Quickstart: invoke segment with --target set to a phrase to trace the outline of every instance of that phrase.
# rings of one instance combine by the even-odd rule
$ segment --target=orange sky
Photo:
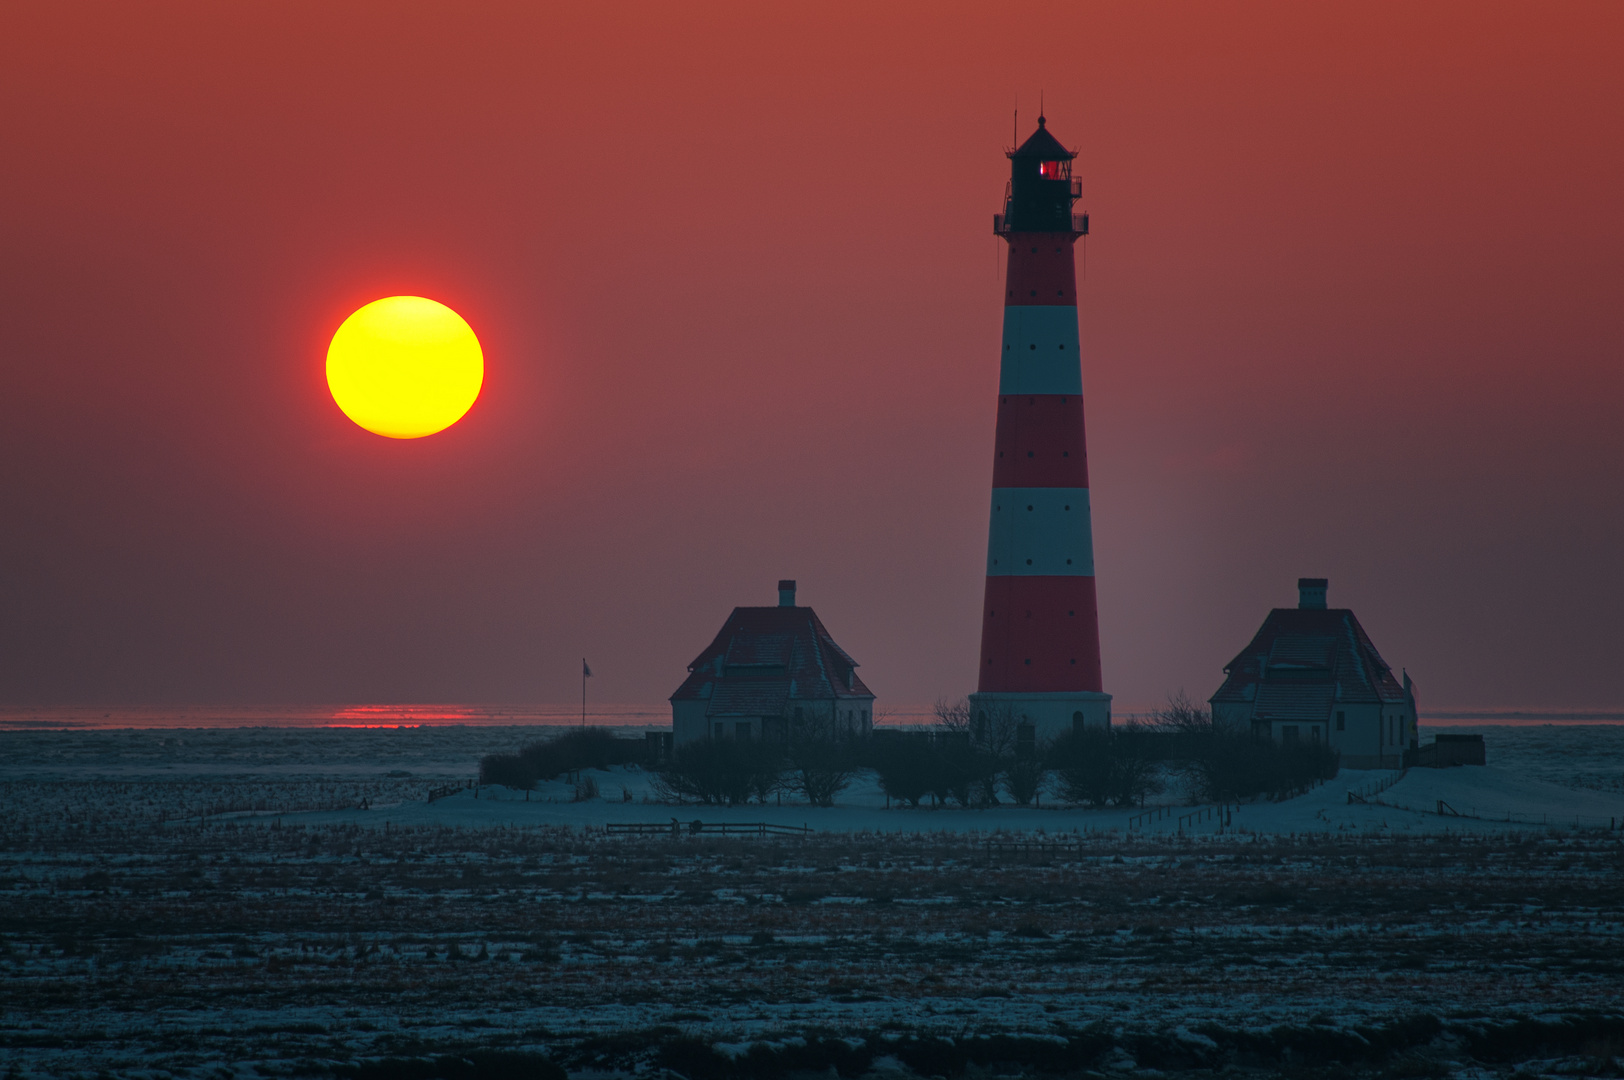
[[[734,604],[773,603],[776,578],[793,576],[884,701],[926,701],[974,687],[1001,308],[991,216],[1002,193],[1015,99],[1026,134],[1042,92],[1054,134],[1077,150],[1091,219],[1082,322],[1105,687],[1131,708],[1183,687],[1204,698],[1270,605],[1292,603],[1297,575],[1329,576],[1332,604],[1354,606],[1389,662],[1412,670],[1426,706],[1624,704],[1624,289],[1624,8],[1610,4],[887,5],[477,5],[40,5],[10,13],[0,56],[0,701],[568,700],[584,653],[602,700],[663,699]],[[487,349],[486,390],[468,417],[443,435],[407,443],[367,435],[334,408],[321,375],[326,339],[354,307],[403,291],[439,298],[469,319]]]

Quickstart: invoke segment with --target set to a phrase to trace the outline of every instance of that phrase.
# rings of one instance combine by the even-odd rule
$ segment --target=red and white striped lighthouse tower
[[[1040,115],[1036,132],[1010,155],[1011,174],[1003,213],[994,216],[994,230],[1009,243],[989,538],[978,687],[970,702],[977,715],[1003,709],[1032,724],[1040,737],[1110,723],[1110,696],[1102,692],[1081,376],[1074,244],[1088,229],[1087,215],[1072,213],[1082,189],[1071,173],[1074,155],[1049,133]]]

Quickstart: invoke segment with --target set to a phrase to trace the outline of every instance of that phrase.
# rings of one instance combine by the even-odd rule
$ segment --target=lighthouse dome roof
[[[1037,158],[1045,160],[1071,159],[1077,155],[1063,146],[1046,128],[1046,118],[1040,115],[1037,130],[1018,148],[1009,155],[1014,158]]]

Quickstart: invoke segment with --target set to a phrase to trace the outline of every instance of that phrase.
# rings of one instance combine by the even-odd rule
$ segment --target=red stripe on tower
[[[1087,216],[1072,213],[1081,185],[1070,176],[1074,156],[1049,133],[1042,116],[1036,133],[1010,154],[1011,174],[1003,213],[994,216],[994,229],[1009,245],[979,678],[971,706],[979,716],[1003,710],[1032,725],[1040,738],[1086,726],[1109,726],[1111,698],[1102,689],[1080,362],[1074,244],[1087,230]]]

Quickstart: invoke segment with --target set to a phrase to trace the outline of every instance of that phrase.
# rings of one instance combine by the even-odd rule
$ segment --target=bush
[[[876,773],[881,787],[888,797],[912,807],[918,807],[922,799],[931,792],[934,774],[939,767],[934,760],[935,747],[927,738],[909,733],[888,733],[874,737],[868,761]]]
[[[1031,757],[1018,759],[1008,764],[1004,772],[1003,781],[1005,790],[1018,806],[1029,806],[1039,792],[1047,771],[1047,765],[1041,758]]]
[[[1062,794],[1066,801],[1095,807],[1140,805],[1148,795],[1158,792],[1162,787],[1152,747],[1145,733],[1132,728],[1118,730],[1094,729],[1066,733],[1055,740],[1048,752],[1049,763],[1058,776]]]
[[[1223,802],[1254,798],[1261,795],[1280,795],[1305,788],[1315,781],[1334,777],[1339,770],[1339,754],[1327,746],[1312,744],[1282,745],[1246,734],[1217,730],[1195,746],[1185,763],[1193,793],[1205,801]]]
[[[1326,745],[1313,743],[1281,744],[1239,728],[1218,723],[1208,710],[1195,704],[1181,692],[1169,698],[1168,707],[1155,713],[1154,730],[1171,740],[1172,750],[1187,778],[1192,795],[1205,802],[1231,802],[1266,795],[1279,796],[1308,787],[1315,781],[1333,778],[1339,770],[1339,754]]]
[[[662,799],[681,801],[691,800],[704,804],[733,806],[748,802],[753,793],[763,800],[778,787],[784,766],[783,749],[769,744],[724,740],[697,740],[677,747],[670,761],[656,769],[653,786]]]
[[[528,763],[517,754],[489,754],[480,760],[479,781],[482,785],[500,785],[519,790],[529,791],[534,787],[537,777]]]
[[[642,749],[636,740],[617,739],[610,731],[600,728],[574,728],[545,740],[526,745],[518,752],[537,779],[553,779],[562,774],[575,772],[587,768],[604,769],[638,760]]]
[[[861,764],[856,746],[852,742],[821,739],[798,739],[791,744],[790,755],[794,788],[802,793],[813,806],[832,807],[836,795],[848,786]]]
[[[972,805],[971,790],[983,773],[983,755],[979,754],[969,740],[950,733],[937,741],[930,760],[933,765],[930,790],[938,802],[946,803],[950,798],[964,808]]]

